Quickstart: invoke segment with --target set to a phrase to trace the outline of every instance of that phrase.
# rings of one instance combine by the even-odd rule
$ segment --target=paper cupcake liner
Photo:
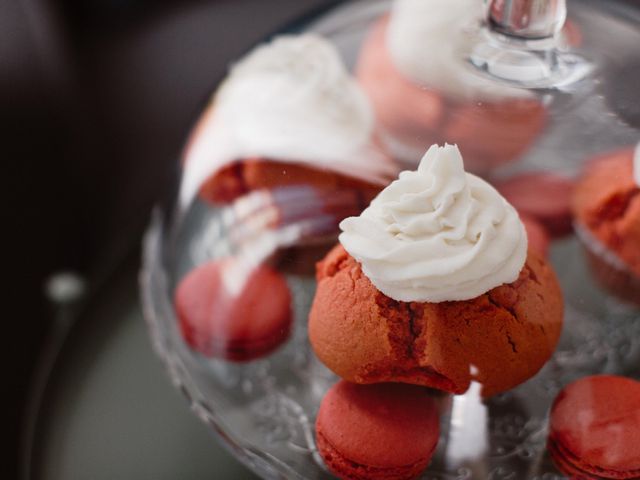
[[[612,295],[625,302],[640,306],[640,277],[629,268],[624,261],[617,256],[614,252],[603,244],[590,233],[586,228],[581,225],[576,223],[574,229],[584,249],[592,273],[597,282]]]

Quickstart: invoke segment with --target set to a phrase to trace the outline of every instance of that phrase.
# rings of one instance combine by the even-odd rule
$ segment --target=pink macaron
[[[226,258],[207,263],[195,269],[182,279],[175,292],[175,307],[182,336],[191,348],[206,356],[241,362],[260,358],[273,351],[289,337],[292,324],[291,295],[285,279],[280,273],[265,265],[249,266],[239,259]]]

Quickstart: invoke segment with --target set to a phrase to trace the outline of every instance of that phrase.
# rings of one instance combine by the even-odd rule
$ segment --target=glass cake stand
[[[338,379],[315,356],[307,338],[308,314],[316,286],[312,268],[319,252],[327,251],[338,237],[335,223],[326,223],[321,206],[331,200],[304,189],[283,188],[266,200],[254,192],[228,206],[214,206],[198,200],[183,212],[174,201],[156,209],[144,241],[144,259],[141,282],[145,315],[155,350],[165,363],[172,382],[184,395],[194,413],[213,430],[234,455],[263,478],[310,479],[332,478],[316,452],[313,423],[323,395]],[[536,376],[515,389],[483,402],[469,394],[456,397],[441,394],[441,440],[424,479],[562,479],[546,453],[547,413],[556,393],[569,382],[589,374],[612,373],[640,378],[640,311],[615,299],[596,285],[576,236],[567,236],[552,243],[550,259],[560,279],[565,298],[565,317],[562,338],[554,355]],[[580,44],[559,61],[569,70],[559,72],[553,81],[539,83],[532,90],[549,111],[548,124],[529,150],[513,162],[488,174],[499,178],[526,171],[552,171],[575,176],[587,158],[599,153],[640,141],[640,50],[640,7],[632,2],[581,0],[568,3],[568,18],[581,33]],[[287,221],[279,227],[283,234],[266,242],[273,251],[266,261],[275,262],[283,272],[292,295],[295,328],[286,343],[266,357],[243,364],[207,358],[191,350],[181,337],[173,304],[174,290],[181,277],[207,260],[248,252],[237,244],[242,235],[268,236],[263,224],[247,221],[247,216],[269,212],[275,204]],[[348,66],[353,66],[369,27],[390,8],[388,0],[343,1],[288,31],[318,32],[336,44]],[[482,39],[482,28],[468,33]],[[300,248],[314,245],[312,256]],[[495,80],[513,82],[513,77]],[[339,194],[330,201],[340,203]]]

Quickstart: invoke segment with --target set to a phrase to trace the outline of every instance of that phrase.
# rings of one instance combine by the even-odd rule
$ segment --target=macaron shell
[[[547,257],[548,252],[551,240],[547,231],[543,225],[531,217],[524,215],[520,215],[521,220],[525,227],[526,232],[527,232],[529,247],[541,254],[542,256]]]
[[[546,123],[546,108],[538,100],[524,99],[504,99],[496,102],[474,102],[462,103],[448,112],[448,119],[443,129],[441,137],[444,141],[458,145],[465,158],[465,166],[467,170],[485,172],[516,159],[526,152],[532,142],[542,131]]]
[[[400,384],[357,385],[345,381],[341,381],[328,391],[322,402],[317,418],[316,427],[324,439],[332,448],[348,461],[369,467],[374,467],[383,469],[406,468],[429,461],[439,438],[439,423],[436,406],[428,390],[422,387]]]
[[[441,95],[423,88],[401,75],[394,65],[386,46],[386,31],[389,21],[389,16],[385,15],[374,25],[361,50],[355,72],[356,77],[372,101],[379,121],[390,133],[403,137],[424,147],[425,151],[432,142],[428,136],[430,131],[437,129],[443,119],[445,105]],[[398,108],[404,105],[411,105],[411,108]]]
[[[571,197],[573,189],[573,181],[568,178],[548,172],[534,172],[518,175],[496,184],[497,190],[522,214],[530,216],[544,225],[553,237],[561,236],[571,232],[572,217],[571,210]]]
[[[221,357],[239,361],[252,359],[274,349],[288,337],[292,324],[291,295],[284,276],[266,266],[248,267],[237,259],[227,258],[205,264],[191,271],[179,284],[175,294],[175,306],[183,337],[190,346],[204,355]]]
[[[558,469],[561,472],[572,479],[593,480],[600,480],[608,478],[606,477],[587,473],[588,465],[581,465],[579,461],[560,449],[557,443],[550,438],[547,447],[551,459]],[[615,477],[608,477],[611,478],[625,478],[623,477]]]
[[[339,478],[346,480],[373,480],[377,479],[392,480],[406,480],[418,477],[425,469],[428,465],[430,459],[420,460],[414,464],[400,467],[376,467],[358,464],[346,458],[338,451],[326,440],[322,427],[316,430],[316,444],[325,464],[331,472]]]
[[[580,468],[587,473],[608,478],[639,478],[640,472],[640,382],[623,377],[603,375],[583,378],[567,386],[557,397],[552,407],[550,419],[550,444],[555,444],[554,451],[563,461]]]

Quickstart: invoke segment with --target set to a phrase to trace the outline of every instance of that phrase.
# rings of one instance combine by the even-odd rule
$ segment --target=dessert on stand
[[[553,353],[561,332],[563,313],[562,293],[553,269],[537,252],[528,249],[527,233],[516,211],[490,184],[464,171],[463,160],[457,146],[432,146],[423,157],[416,171],[405,171],[376,197],[360,216],[342,220],[340,242],[318,266],[317,289],[309,317],[309,336],[312,347],[322,362],[351,385],[338,384],[337,391],[357,392],[355,397],[346,395],[343,409],[357,411],[362,403],[390,391],[398,405],[416,396],[411,390],[397,398],[398,383],[409,383],[456,394],[465,394],[473,381],[480,387],[484,398],[509,390],[535,375]],[[415,478],[429,462],[398,458],[381,472],[371,470],[371,459],[361,464],[359,455],[349,456],[351,469],[336,461],[336,445],[343,445],[344,436],[336,432],[329,438],[323,431],[328,416],[326,403],[333,405],[334,390],[322,402],[315,432],[320,454],[331,470],[342,478]],[[384,451],[394,451],[397,433],[387,420],[389,408],[377,408],[350,419],[344,428],[365,438],[370,430],[379,434],[374,443]],[[481,402],[472,390],[466,401]],[[424,399],[425,410],[431,409],[430,402]],[[356,384],[377,384],[376,389]],[[432,452],[425,445],[420,452]]]
[[[450,0],[346,0],[278,33],[235,61],[198,118],[181,157],[174,198],[155,211],[145,240],[141,284],[145,314],[154,348],[193,411],[238,458],[261,477],[272,479],[485,479],[638,478],[638,423],[634,413],[640,376],[640,299],[638,263],[640,256],[640,120],[639,72],[640,6],[625,0]]]
[[[482,395],[489,396],[511,389],[534,375],[552,355],[561,333],[563,314],[562,294],[552,267],[528,245],[526,231],[515,209],[488,183],[464,171],[463,160],[458,147],[433,145],[424,156],[416,171],[406,171],[379,194],[362,214],[342,221],[340,242],[318,266],[316,293],[309,317],[309,333],[311,344],[321,361],[342,378],[355,383],[408,382],[458,394],[466,392],[472,379],[482,385]]]

